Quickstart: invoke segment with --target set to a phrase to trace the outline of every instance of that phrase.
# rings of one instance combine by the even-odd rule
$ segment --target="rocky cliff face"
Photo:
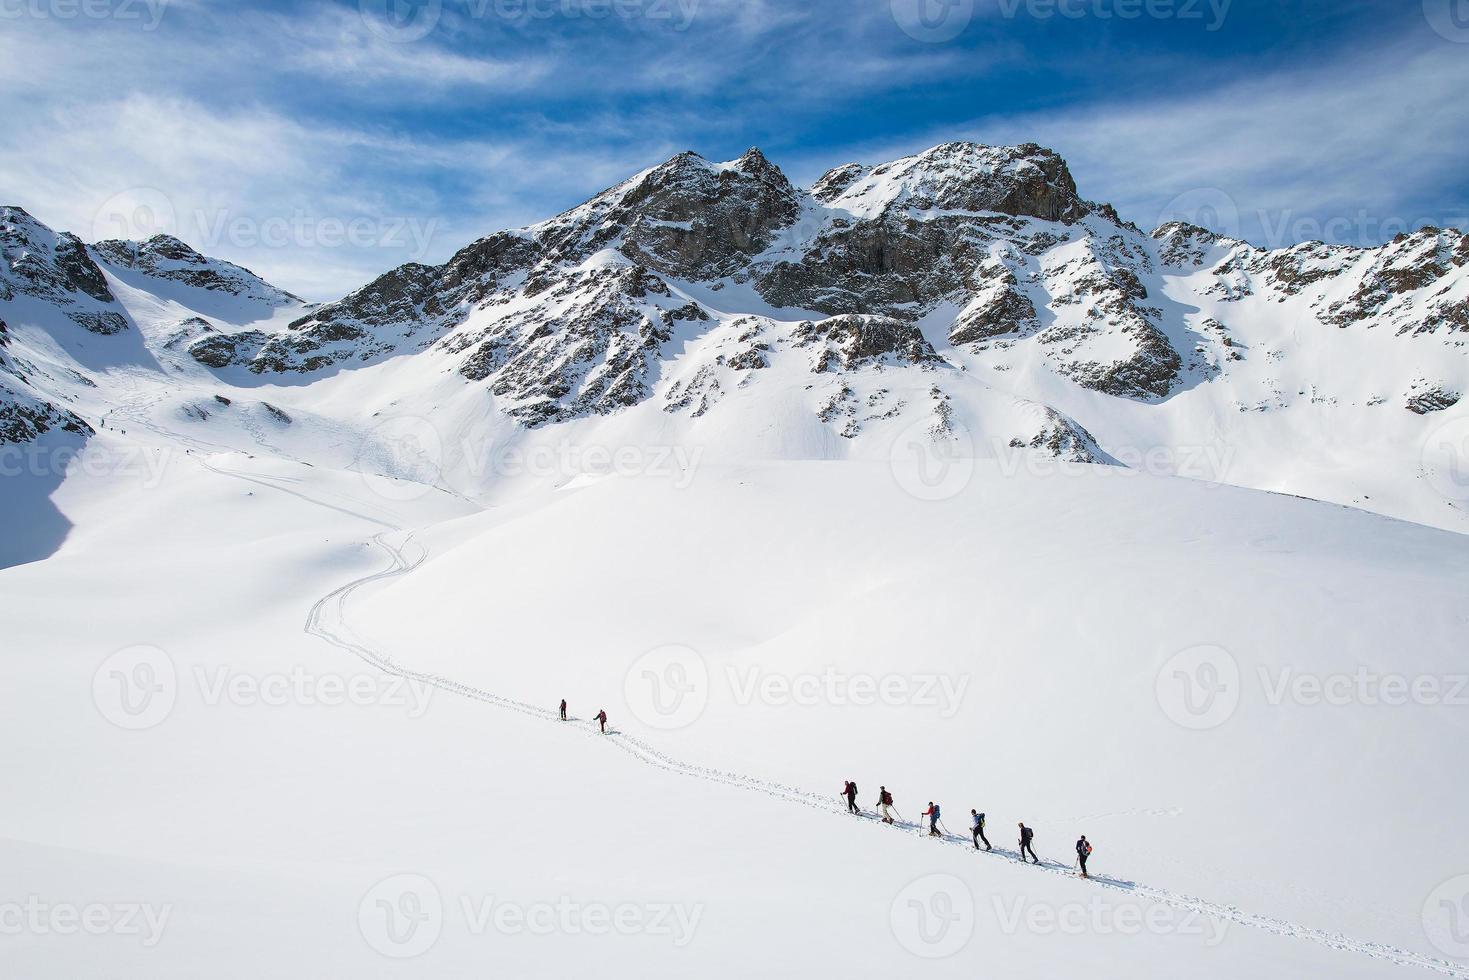
[[[80,239],[67,232],[55,233],[19,207],[0,207],[0,302],[20,296],[30,297],[61,309],[72,323],[90,332],[104,335],[117,334],[129,328],[129,321],[117,303],[103,274]]]
[[[104,264],[119,270],[131,270],[153,278],[260,302],[278,305],[301,302],[299,298],[266,282],[249,270],[224,260],[206,257],[180,240],[169,235],[158,235],[144,242],[109,240],[92,245],[91,252]]]
[[[782,402],[796,384],[831,435],[850,440],[880,424],[914,417],[941,437],[959,425],[952,393],[975,383],[1011,393],[1017,424],[1011,444],[1064,459],[1106,459],[1088,429],[1054,405],[1101,397],[1154,406],[1201,385],[1222,384],[1240,412],[1350,400],[1426,416],[1453,408],[1469,381],[1455,360],[1438,356],[1469,341],[1469,236],[1428,228],[1373,249],[1311,243],[1270,251],[1177,221],[1146,234],[1105,205],[1083,199],[1063,158],[1033,143],[1004,148],[952,142],[880,166],[845,164],[800,189],[757,149],[722,164],[683,152],[544,222],[475,240],[440,265],[404,264],[332,303],[306,309],[286,328],[224,328],[196,315],[173,324],[163,345],[214,371],[291,376],[294,382],[410,356],[483,392],[504,413],[530,428],[619,413],[649,402],[674,417],[705,419],[735,393]],[[208,258],[173,237],[84,245],[13,208],[0,210],[0,300],[25,297],[51,304],[82,330],[105,334],[130,327],[108,284],[110,276],[155,291],[184,287],[278,307],[300,302],[238,266]],[[1421,370],[1344,394],[1321,393],[1340,372],[1295,379],[1331,362],[1340,336],[1376,346],[1381,337]]]
[[[729,371],[760,371],[779,350],[812,349],[820,371],[899,363],[919,370],[943,363],[943,348],[1007,362],[1022,354],[1077,387],[1132,401],[1157,403],[1246,359],[1225,314],[1197,317],[1190,295],[1213,307],[1254,299],[1299,300],[1321,325],[1446,336],[1469,328],[1463,273],[1469,248],[1460,234],[1427,230],[1374,250],[1312,244],[1271,252],[1175,222],[1147,235],[1104,205],[1083,200],[1064,159],[1034,143],[1002,148],[952,142],[875,168],[853,163],[832,169],[807,190],[796,188],[758,149],[721,164],[684,152],[539,225],[489,236],[466,247],[442,266],[406,265],[307,315],[283,332],[204,336],[189,349],[211,367],[245,366],[254,373],[315,372],[419,351],[447,358],[462,377],[483,386],[529,426],[612,412],[655,398],[661,376],[679,374],[664,395],[670,409],[708,410],[734,380]],[[671,340],[682,328],[718,332],[732,317],[757,339],[725,346],[711,363],[670,373]]]
[[[79,434],[92,433],[91,427],[76,415],[37,396],[31,388],[27,366],[11,354],[12,339],[8,325],[0,319],[0,445],[30,442],[47,432],[56,429]]]

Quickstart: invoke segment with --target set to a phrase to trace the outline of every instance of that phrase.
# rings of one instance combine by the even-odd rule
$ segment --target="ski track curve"
[[[393,530],[375,533],[371,539],[390,559],[390,567],[345,584],[313,603],[303,630],[353,655],[376,669],[480,702],[562,725],[555,711],[501,696],[436,673],[408,669],[353,638],[345,617],[345,601],[356,589],[414,571],[427,557],[427,551],[408,531],[398,547],[387,541]],[[1202,915],[1282,936],[1298,938],[1331,948],[1401,965],[1424,968],[1449,977],[1469,978],[1469,967],[1384,944],[1360,940],[1193,897],[1118,878],[1094,875],[1089,882],[1192,914]],[[750,791],[846,818],[845,807],[827,796],[751,776],[702,766],[676,759],[642,739],[613,730],[603,736],[586,728],[577,728],[589,738],[601,739],[644,763],[669,772]],[[991,852],[974,852],[970,838],[946,833],[941,843],[980,858],[1019,859],[1016,851],[998,848]],[[1048,860],[1032,869],[1078,881],[1071,866]],[[895,829],[923,833],[920,825],[903,820]],[[862,814],[875,830],[881,827],[874,814]]]
[[[376,670],[502,709],[514,711],[547,722],[561,724],[555,711],[489,692],[439,674],[406,668],[354,638],[346,621],[345,602],[358,589],[414,571],[427,559],[427,549],[397,522],[331,503],[275,482],[273,478],[233,470],[200,457],[200,463],[215,473],[266,487],[383,527],[370,539],[390,560],[387,568],[346,583],[314,602],[309,611],[302,631],[356,657]],[[1383,944],[1353,938],[1119,878],[1093,875],[1088,882],[1183,911],[1407,967],[1418,967],[1446,976],[1469,980],[1469,966]],[[678,760],[640,738],[613,730],[604,736],[586,728],[575,728],[587,737],[601,740],[645,764],[675,774],[742,789],[849,819],[845,806],[828,796],[743,774],[719,770]],[[149,400],[140,398],[120,407],[124,416],[161,436],[187,443],[204,452],[235,451],[169,432],[148,418]],[[944,833],[940,844],[962,849],[968,856],[1018,860],[1015,850],[974,851],[969,837]],[[1052,861],[1030,866],[1036,871],[1078,881],[1071,866]],[[920,824],[899,820],[897,831],[923,833]],[[875,831],[882,827],[873,813],[862,814]],[[395,546],[387,538],[403,533],[403,541]]]

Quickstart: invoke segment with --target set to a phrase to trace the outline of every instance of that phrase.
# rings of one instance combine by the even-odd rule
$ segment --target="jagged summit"
[[[1064,160],[1055,152],[1032,143],[997,147],[968,142],[949,142],[868,170],[852,164],[826,174],[812,191],[830,207],[842,208],[862,217],[872,217],[893,206],[919,211],[932,209],[1007,214],[1071,223],[1090,211],[1078,195],[1076,185]]]
[[[949,142],[883,164],[844,163],[800,189],[757,147],[722,162],[686,150],[545,221],[474,240],[440,265],[408,262],[333,302],[306,308],[238,266],[212,259],[175,237],[87,245],[51,231],[18,208],[0,209],[0,304],[16,366],[26,362],[32,329],[102,333],[127,331],[131,312],[119,299],[150,295],[148,317],[166,308],[171,321],[132,333],[225,384],[312,386],[347,372],[385,370],[380,411],[424,396],[426,415],[449,410],[455,425],[486,417],[521,431],[599,419],[610,425],[705,426],[715,445],[757,445],[777,453],[859,453],[909,427],[939,441],[978,431],[1005,447],[1083,462],[1115,461],[1118,435],[1147,417],[1149,440],[1175,426],[1196,441],[1241,425],[1267,445],[1281,425],[1276,412],[1350,413],[1353,431],[1388,433],[1450,417],[1469,386],[1469,235],[1426,228],[1372,249],[1310,243],[1269,251],[1186,222],[1168,222],[1149,234],[1081,195],[1064,158],[1043,146]],[[60,315],[36,318],[37,303]],[[230,321],[229,308],[255,311]]]
[[[320,370],[432,347],[462,358],[461,371],[500,394],[535,392],[536,420],[615,410],[651,395],[676,307],[695,321],[758,311],[747,299],[716,310],[680,299],[680,283],[740,291],[761,309],[788,310],[791,322],[855,315],[909,323],[942,315],[949,344],[973,352],[1021,346],[1069,384],[1122,398],[1158,402],[1243,358],[1220,317],[1193,317],[1164,296],[1158,269],[1214,271],[1198,288],[1234,302],[1260,289],[1308,296],[1313,316],[1324,324],[1362,323],[1376,312],[1393,313],[1397,330],[1453,330],[1464,317],[1457,289],[1418,301],[1392,302],[1393,289],[1426,287],[1457,269],[1453,247],[1429,248],[1420,236],[1391,247],[1416,269],[1404,276],[1389,262],[1374,285],[1342,290],[1332,284],[1357,268],[1359,251],[1294,249],[1269,254],[1193,225],[1172,221],[1147,236],[1106,205],[1084,200],[1063,157],[1033,142],[1001,147],[955,140],[875,167],[853,162],[828,171],[808,190],[799,189],[756,147],[724,163],[683,151],[543,223],[482,238],[437,268],[411,263],[299,319],[286,334],[205,338],[197,351],[212,366],[247,364],[256,372]],[[604,371],[641,382],[599,387],[618,396],[601,402],[579,388]],[[562,387],[532,381],[536,370],[571,379]],[[762,363],[765,352],[738,351],[732,363]],[[538,369],[516,367],[533,350]]]
[[[92,250],[104,263],[117,269],[131,270],[153,277],[273,305],[300,304],[299,297],[269,284],[248,269],[222,259],[208,257],[178,238],[167,234],[158,234],[144,241],[105,240],[92,246]]]
[[[62,311],[71,322],[91,332],[104,335],[116,334],[128,329],[128,321],[121,311],[102,271],[93,260],[84,243],[74,234],[54,231],[18,206],[0,207],[0,300],[10,300],[18,294],[52,305]]]

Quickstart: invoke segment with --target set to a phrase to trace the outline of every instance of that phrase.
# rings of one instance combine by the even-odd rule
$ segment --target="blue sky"
[[[845,161],[881,162],[943,141],[1042,142],[1066,156],[1084,196],[1109,202],[1146,229],[1173,215],[1192,216],[1265,245],[1317,238],[1373,245],[1405,226],[1469,223],[1469,0],[850,0],[804,3],[763,0],[107,0],[0,0],[0,199],[90,239],[165,229],[312,299],[331,299],[404,260],[441,261],[463,244],[496,229],[539,220],[685,148],[722,160],[756,144],[800,184]]]

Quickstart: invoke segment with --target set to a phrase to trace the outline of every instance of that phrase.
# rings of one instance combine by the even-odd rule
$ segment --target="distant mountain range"
[[[1434,490],[1420,451],[1429,433],[1462,415],[1469,363],[1469,235],[1428,228],[1373,248],[1310,243],[1269,251],[1178,221],[1147,232],[1080,194],[1064,159],[1035,144],[1005,147],[950,143],[875,167],[847,163],[800,189],[757,149],[722,164],[683,152],[542,223],[481,238],[438,266],[404,264],[334,302],[312,307],[233,263],[205,257],[172,237],[85,244],[13,207],[0,209],[0,442],[29,442],[54,429],[85,436],[108,397],[117,364],[152,365],[165,383],[245,389],[276,385],[320,416],[341,415],[343,375],[372,371],[373,383],[355,385],[352,423],[408,411],[457,434],[562,431],[566,437],[701,444],[734,456],[883,457],[915,432],[965,453],[1132,465],[1151,453],[1165,471],[1328,499],[1462,528],[1463,504]],[[1211,472],[1188,473],[1183,455],[1218,449]]]

